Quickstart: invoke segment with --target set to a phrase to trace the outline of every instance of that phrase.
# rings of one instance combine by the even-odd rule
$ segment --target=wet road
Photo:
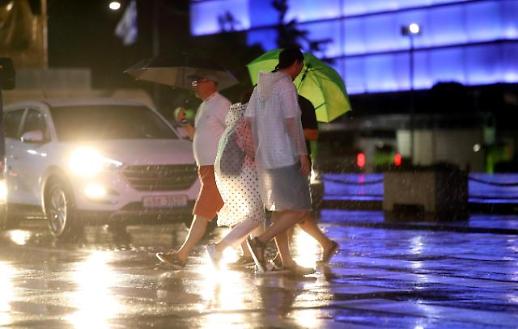
[[[186,270],[173,271],[156,264],[154,253],[180,244],[187,233],[183,225],[129,227],[129,237],[114,235],[102,228],[88,228],[84,240],[66,244],[56,243],[48,234],[43,221],[25,221],[21,229],[0,233],[0,327],[29,328],[379,328],[518,328],[518,236],[494,231],[471,233],[467,231],[370,227],[361,223],[380,222],[381,212],[323,211],[322,226],[341,246],[341,250],[328,267],[319,267],[316,274],[302,278],[279,276],[257,276],[247,271],[213,270],[202,247],[197,248]],[[321,254],[315,243],[302,233],[295,232],[294,247],[299,263],[312,266]],[[215,240],[224,232],[217,229],[206,241]],[[517,223],[518,217],[507,216],[503,221]],[[227,261],[237,256],[234,252],[226,254]],[[474,222],[483,223],[485,219],[479,216]]]

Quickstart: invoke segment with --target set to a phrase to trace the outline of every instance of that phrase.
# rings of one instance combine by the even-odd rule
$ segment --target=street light
[[[116,11],[120,9],[121,8],[121,4],[120,1],[110,1],[109,5],[109,9],[113,11]]]
[[[410,23],[412,24],[405,25],[401,27],[401,35],[409,38],[409,74],[410,96],[410,122],[409,126],[410,134],[410,156],[412,165],[414,161],[414,114],[415,110],[414,105],[414,38],[422,33],[422,30],[419,24],[415,23]]]

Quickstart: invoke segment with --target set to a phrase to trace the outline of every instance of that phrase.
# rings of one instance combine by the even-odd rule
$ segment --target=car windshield
[[[57,107],[51,108],[51,112],[58,139],[62,141],[89,140],[142,139],[176,139],[177,137],[172,129],[155,113],[150,109],[143,106],[111,105],[98,105],[94,106],[89,106]]]

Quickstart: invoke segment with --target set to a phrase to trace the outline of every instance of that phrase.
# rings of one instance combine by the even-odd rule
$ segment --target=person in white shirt
[[[301,111],[298,104],[296,90],[293,81],[302,70],[304,57],[298,48],[287,48],[280,52],[277,71],[270,73],[261,73],[258,84],[254,90],[245,113],[245,117],[252,128],[256,150],[255,158],[260,188],[261,198],[266,209],[272,211],[272,225],[261,235],[247,241],[259,271],[266,271],[266,261],[264,257],[265,244],[274,237],[275,239],[284,268],[300,274],[308,274],[315,271],[298,266],[291,257],[282,257],[289,254],[289,248],[286,230],[302,220],[311,209],[311,202],[309,189],[308,176],[310,172],[310,165],[301,122]]]
[[[193,210],[194,218],[185,241],[179,250],[157,253],[156,255],[159,260],[176,268],[183,268],[191,251],[202,238],[206,231],[209,222],[215,218],[217,213],[223,207],[223,201],[216,186],[214,172],[214,164],[219,140],[225,128],[225,118],[231,104],[228,100],[217,91],[217,78],[213,76],[193,76],[192,86],[195,93],[202,101],[196,114],[194,127],[187,124],[184,129],[193,141],[193,151],[198,169],[198,173],[201,184],[201,188]]]

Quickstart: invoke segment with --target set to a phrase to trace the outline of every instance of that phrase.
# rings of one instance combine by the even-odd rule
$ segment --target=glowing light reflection
[[[15,291],[14,287],[13,280],[15,276],[15,269],[9,263],[0,261],[0,326],[7,325],[11,322],[11,302],[15,300]]]
[[[243,272],[226,270],[223,266],[215,270],[210,261],[207,255],[203,260],[201,265],[196,270],[197,273],[202,273],[205,275],[204,279],[199,281],[200,285],[196,290],[200,291],[204,304],[197,307],[201,312],[205,312],[209,311],[203,323],[203,328],[242,328],[247,319],[239,312],[235,312],[231,314],[226,313],[226,311],[235,311],[244,309],[244,306],[248,297],[249,293],[246,289],[250,284],[244,281],[245,277]]]
[[[0,203],[5,204],[7,199],[7,190],[8,192],[6,181],[5,179],[0,179]]]
[[[422,236],[416,236],[410,239],[410,253],[414,255],[421,255],[424,247],[422,240],[423,240]],[[423,267],[422,261],[418,260],[419,261],[411,261],[410,264],[413,269],[419,269]],[[425,280],[426,282],[426,277]]]
[[[423,241],[423,237],[420,235],[416,236],[415,236],[410,239],[410,252],[414,255],[421,255],[424,247]]]
[[[223,256],[221,262],[222,265],[232,263],[237,261],[240,255],[240,253],[237,249],[233,248],[228,248],[223,252]]]
[[[316,262],[317,262],[320,251],[320,247],[318,243],[312,237],[301,230],[296,228],[292,241],[292,245],[296,251],[296,257],[293,259],[300,265],[306,267],[314,267]]]
[[[25,245],[30,238],[31,237],[31,233],[27,231],[19,230],[12,230],[8,232],[9,239],[14,243],[18,245]]]
[[[439,307],[425,303],[424,304],[421,300],[417,300],[416,303],[417,308],[422,311],[422,317],[425,319],[437,318],[442,316],[443,310]],[[419,323],[415,325],[422,325],[420,322],[423,320],[419,320]]]
[[[310,309],[306,310],[301,310],[294,313],[293,314],[294,319],[297,324],[303,328],[323,328],[324,324],[321,316],[322,310],[314,309]]]
[[[95,183],[89,183],[85,186],[84,191],[85,194],[88,198],[93,199],[100,199],[105,198],[108,192],[106,188],[101,184],[97,183],[93,182]]]
[[[67,316],[66,319],[73,324],[75,328],[110,328],[109,320],[115,318],[122,308],[122,306],[115,296],[111,293],[110,289],[116,285],[118,275],[108,264],[110,257],[110,253],[102,251],[93,251],[86,260],[78,264],[73,275],[73,281],[79,286],[70,299],[71,306],[78,308],[76,312]]]
[[[334,294],[331,292],[330,287],[323,278],[319,278],[317,281],[304,283],[302,286],[292,281],[287,281],[283,287],[288,288],[291,286],[290,290],[301,292],[295,299],[292,304],[296,304],[294,308],[298,311],[292,311],[290,314],[298,325],[303,328],[322,328],[327,326],[324,319],[328,319],[331,317],[325,307],[330,305],[335,298]],[[310,308],[304,309],[305,306],[310,306]]]

